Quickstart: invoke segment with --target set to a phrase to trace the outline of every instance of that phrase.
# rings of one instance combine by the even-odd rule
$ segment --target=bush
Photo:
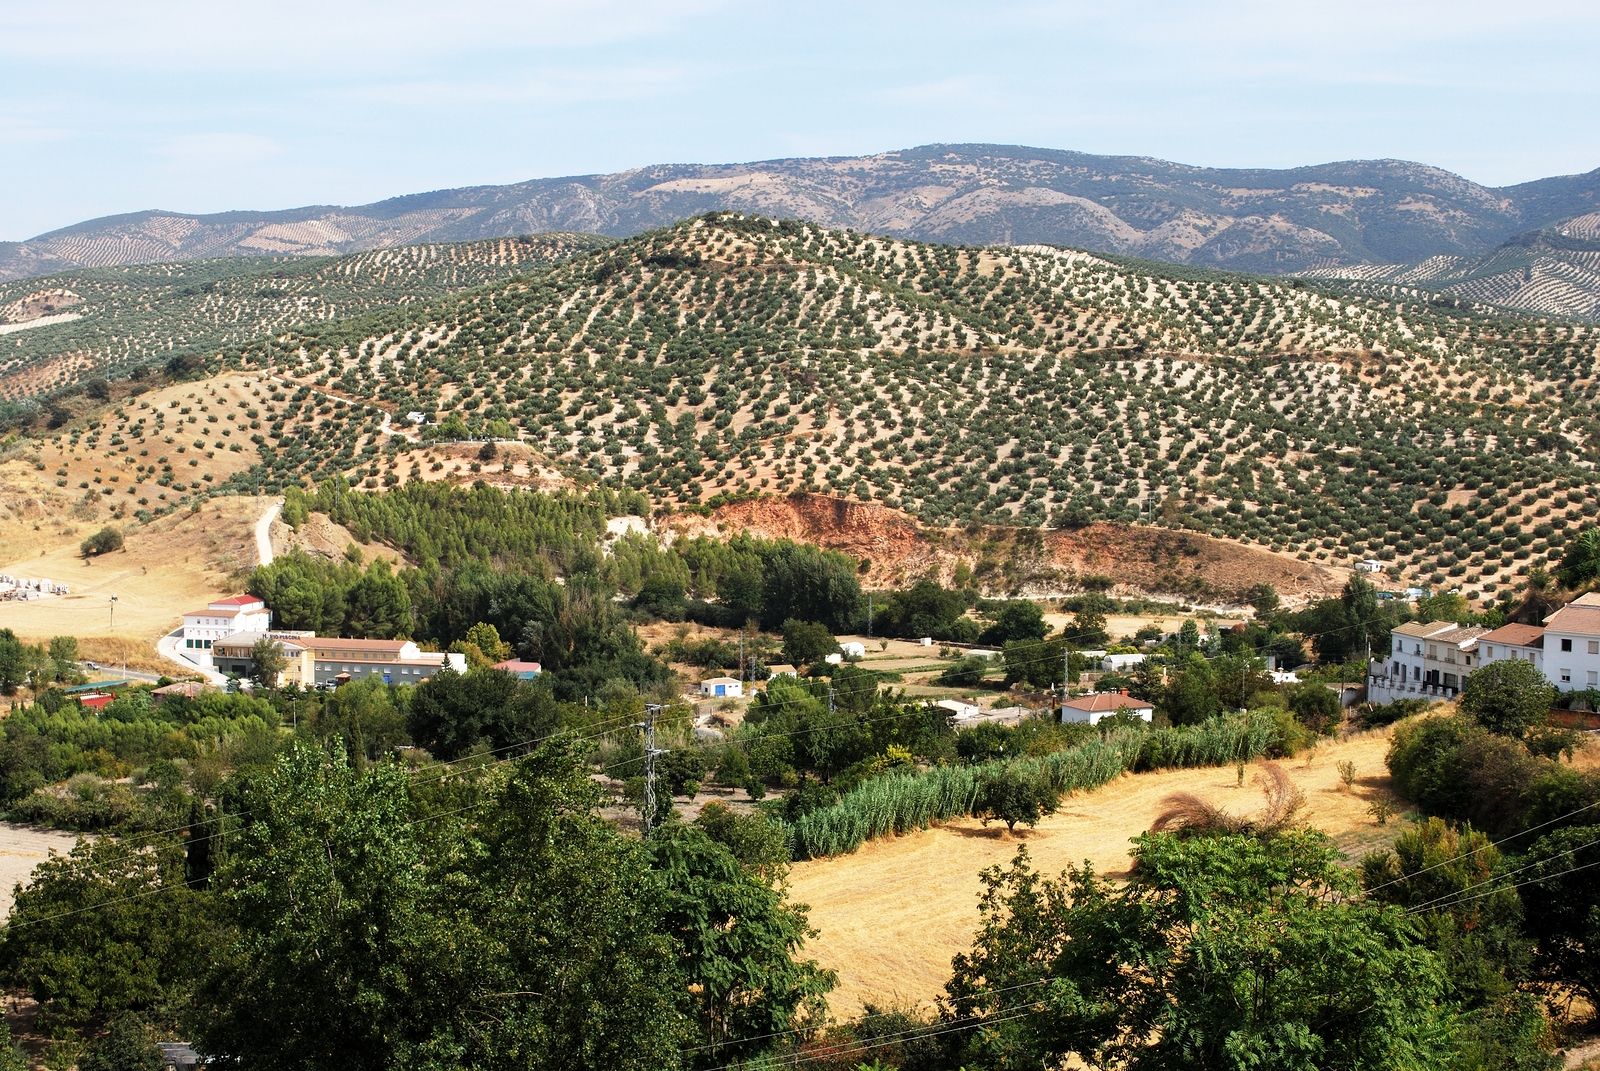
[[[124,537],[120,530],[108,525],[84,540],[80,548],[83,557],[88,558],[123,549],[124,545]]]
[[[1459,709],[1492,731],[1503,735],[1520,738],[1531,728],[1543,724],[1556,697],[1556,690],[1531,663],[1518,660],[1505,660],[1480,668],[1468,676],[1459,701]]]

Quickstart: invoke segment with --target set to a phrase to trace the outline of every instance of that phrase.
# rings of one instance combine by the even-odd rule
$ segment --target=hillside
[[[1517,236],[1482,256],[1439,255],[1415,264],[1359,264],[1309,269],[1295,274],[1308,278],[1352,280],[1374,289],[1384,284],[1425,288],[1472,302],[1484,302],[1556,316],[1600,320],[1600,212],[1592,212]]]
[[[949,584],[963,565],[989,590],[1048,596],[1077,590],[1087,576],[1113,577],[1123,593],[1163,592],[1243,603],[1254,584],[1270,583],[1288,602],[1338,593],[1348,572],[1311,565],[1288,556],[1203,535],[1151,526],[1100,522],[1038,534],[1028,529],[966,526],[929,529],[901,512],[873,503],[802,492],[780,498],[766,497],[729,502],[706,513],[682,513],[667,519],[672,535],[726,537],[742,532],[809,543],[845,553],[861,561],[864,582],[877,587],[902,587],[930,574]]]
[[[379,309],[390,309],[526,273],[571,253],[604,243],[584,235],[551,234],[462,244],[413,246],[338,257],[256,257],[81,270],[44,278],[0,284],[0,402],[50,393],[94,377],[115,374],[187,354],[200,355],[284,328],[351,317]]]
[[[17,243],[0,244],[0,280],[42,275],[68,268],[240,255],[331,254],[420,242],[461,241],[554,230],[629,236],[716,209],[750,212],[927,241],[973,244],[1049,244],[1238,270],[1274,272],[1353,264],[1417,263],[1433,256],[1481,256],[1513,236],[1600,209],[1600,171],[1497,188],[1484,187],[1437,168],[1402,160],[1348,161],[1282,170],[1199,168],[1142,157],[1112,157],[1046,149],[973,144],[928,146],[862,157],[793,159],[722,165],[662,165],[605,175],[576,176],[420,193],[362,206],[316,206],[273,212],[233,212],[201,216],[154,210],[92,220]]]
[[[537,275],[447,300],[287,334],[215,363],[246,372],[243,395],[221,407],[204,402],[205,383],[184,387],[196,400],[129,400],[106,417],[13,452],[15,463],[57,475],[59,493],[101,500],[85,467],[129,472],[116,500],[154,515],[196,494],[342,477],[372,490],[405,479],[456,477],[522,486],[601,479],[643,490],[665,509],[808,489],[900,509],[931,527],[987,523],[1078,528],[1096,520],[1148,523],[1225,538],[1334,565],[1369,556],[1391,563],[1391,576],[1485,592],[1556,554],[1574,526],[1591,521],[1600,429],[1596,414],[1598,328],[1509,318],[1415,301],[1323,292],[1305,283],[1190,272],[1184,277],[1049,249],[994,251],[906,243],[794,224],[720,215],[568,259]],[[479,436],[501,420],[499,448],[422,440]],[[414,410],[439,423],[420,434],[399,421]],[[221,467],[198,483],[187,461]]]

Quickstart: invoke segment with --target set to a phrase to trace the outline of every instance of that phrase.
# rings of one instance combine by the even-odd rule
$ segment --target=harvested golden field
[[[78,836],[68,833],[9,823],[0,823],[0,919],[8,918],[14,901],[13,890],[18,883],[27,884],[34,868],[44,861],[53,853],[68,855],[76,843]]]
[[[27,601],[0,602],[0,624],[33,643],[59,634],[82,637],[87,658],[122,648],[95,646],[108,637],[131,640],[144,647],[179,624],[183,613],[237,587],[232,574],[256,565],[253,526],[271,499],[216,498],[198,509],[160,518],[147,525],[124,523],[125,548],[87,561],[78,553],[81,539],[102,522],[62,523],[34,535],[38,549],[35,553],[2,561],[0,574],[54,580],[70,587],[67,595]],[[15,552],[17,536],[12,532],[3,545]],[[117,596],[113,624],[110,596]],[[152,648],[148,665],[159,666]]]
[[[1233,768],[1209,768],[1123,776],[1100,790],[1066,799],[1056,814],[1012,838],[1000,824],[985,828],[975,819],[960,820],[913,835],[871,842],[853,855],[794,864],[791,874],[792,898],[811,907],[810,919],[819,932],[806,952],[839,974],[839,985],[830,997],[831,1012],[840,1017],[859,1013],[864,1001],[928,1003],[940,994],[949,975],[951,957],[969,947],[976,921],[981,869],[1010,861],[1019,845],[1026,845],[1036,866],[1050,875],[1087,860],[1102,874],[1125,871],[1131,839],[1150,827],[1171,792],[1191,792],[1236,812],[1251,813],[1261,808],[1261,794],[1248,777],[1241,788]],[[1308,766],[1302,757],[1283,765],[1306,799],[1305,820],[1330,834],[1352,860],[1392,842],[1403,826],[1398,818],[1381,827],[1365,812],[1372,798],[1391,794],[1385,759],[1389,733],[1380,730],[1321,745]],[[1336,763],[1353,761],[1358,777],[1350,790],[1341,785]]]

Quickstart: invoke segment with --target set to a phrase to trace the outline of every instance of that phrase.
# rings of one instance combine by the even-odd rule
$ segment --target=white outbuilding
[[[702,696],[714,698],[740,698],[743,694],[743,685],[740,680],[726,676],[710,678],[699,683],[699,691]]]

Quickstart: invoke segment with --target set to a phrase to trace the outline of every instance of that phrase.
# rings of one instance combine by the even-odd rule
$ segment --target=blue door
[[[715,685],[715,695],[718,697],[723,697],[726,693],[726,686],[721,684]]]

